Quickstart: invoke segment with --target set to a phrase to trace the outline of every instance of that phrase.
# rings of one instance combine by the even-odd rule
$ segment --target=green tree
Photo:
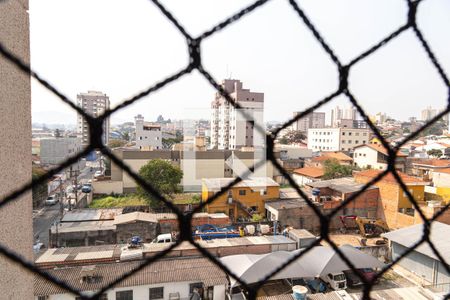
[[[125,131],[123,132],[121,132],[121,136],[123,140],[128,142],[130,140],[130,136],[129,132]]]
[[[35,208],[42,204],[45,199],[46,199],[48,195],[47,180],[43,183],[38,185],[33,186],[32,190],[33,208]],[[40,167],[33,165],[32,168],[32,180],[36,180],[40,177],[44,175],[46,173],[45,170]]]
[[[438,157],[438,158],[442,156],[443,154],[441,150],[437,149],[430,149],[432,150],[428,150],[427,153],[429,156]]]
[[[352,166],[348,165],[341,165],[337,159],[333,158],[334,159],[329,159],[324,162],[324,174],[323,179],[327,180],[330,179],[345,177],[351,176],[354,169]]]
[[[179,185],[183,176],[183,172],[179,168],[164,160],[158,159],[153,159],[139,169],[139,175],[150,185],[162,195],[168,198],[172,198],[174,193],[179,192]],[[155,198],[152,194],[148,193],[142,186],[138,186],[138,192],[149,204],[153,208],[158,208],[163,207],[164,203]]]

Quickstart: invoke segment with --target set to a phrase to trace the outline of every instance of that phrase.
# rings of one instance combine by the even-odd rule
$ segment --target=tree
[[[299,143],[306,139],[306,135],[301,131],[292,130],[288,132],[283,136],[283,137],[279,139],[279,142],[282,144],[290,144]]]
[[[130,140],[130,136],[129,132],[125,131],[123,132],[121,132],[121,136],[123,140],[128,142]]]
[[[167,198],[172,198],[174,193],[179,192],[179,185],[183,176],[183,172],[179,168],[164,160],[158,159],[153,159],[139,169],[139,175],[159,193]],[[165,204],[157,199],[150,193],[147,192],[140,184],[138,187],[138,192],[149,204],[153,208],[161,208]]]
[[[59,129],[57,128],[54,133],[54,136],[57,138],[61,137],[62,135]]]
[[[108,147],[111,148],[115,148],[122,147],[126,145],[126,141],[118,139],[110,139],[109,144],[108,142]]]
[[[33,209],[37,208],[46,199],[48,195],[48,192],[47,181],[44,182],[38,185],[34,185],[32,189]],[[32,168],[32,180],[36,180],[38,179],[46,173],[45,170],[40,167],[33,165]]]
[[[432,150],[428,150],[427,153],[429,156],[438,157],[438,158],[442,156],[443,154],[441,150],[437,149],[430,149]]]
[[[324,162],[324,174],[323,179],[327,180],[330,179],[345,177],[351,176],[354,169],[351,165],[341,165],[337,159],[333,158],[334,159],[329,159]]]

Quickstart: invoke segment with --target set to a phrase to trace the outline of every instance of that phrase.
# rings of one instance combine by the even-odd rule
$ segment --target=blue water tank
[[[315,187],[312,191],[312,195],[315,196],[319,196],[320,194],[320,189],[316,188]]]

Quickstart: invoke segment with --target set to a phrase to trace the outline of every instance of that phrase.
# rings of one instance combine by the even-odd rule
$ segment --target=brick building
[[[380,191],[381,204],[378,211],[377,217],[385,220],[390,228],[399,228],[412,225],[419,222],[420,218],[418,214],[402,189],[392,174],[389,173],[376,183],[374,185],[378,187]],[[428,183],[419,178],[409,176],[403,173],[399,172],[400,176],[415,200],[420,206],[427,207],[427,203],[425,201],[425,187]],[[374,170],[366,170],[354,174],[355,181],[363,184],[368,182],[378,175],[382,171]]]
[[[282,190],[280,200],[267,202],[265,206],[268,220],[278,220],[280,227],[289,226],[300,229],[306,229],[315,232],[320,231],[320,220],[315,214],[312,208],[307,205],[306,201],[295,192],[286,193]],[[317,182],[313,182],[306,184],[304,191],[313,202],[322,214],[328,214],[335,209],[344,201],[361,189],[362,185],[356,182],[351,178],[341,178]],[[342,223],[339,217],[345,215],[354,215],[372,218],[376,216],[379,204],[380,195],[377,187],[371,186],[342,209],[333,217],[330,223],[330,230],[337,230],[342,227]],[[313,188],[315,194],[319,195],[313,196]]]

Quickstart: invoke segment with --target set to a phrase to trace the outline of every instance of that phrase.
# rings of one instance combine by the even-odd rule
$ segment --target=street
[[[33,217],[33,235],[36,242],[38,238],[42,244],[46,247],[48,247],[49,232],[48,232],[53,222],[55,222],[59,218],[60,208],[59,202],[57,204],[50,206],[45,206],[37,215]]]
[[[67,199],[61,199],[59,203],[51,206],[45,206],[38,210],[33,212],[33,231],[34,241],[39,240],[47,249],[49,240],[49,230],[52,224],[60,218],[60,208],[61,200],[65,207],[68,207]],[[87,166],[82,170],[77,179],[79,184],[87,183],[88,180],[93,178],[93,175],[100,165],[98,161],[93,162],[88,162]],[[64,184],[64,188],[70,185],[72,185],[72,181],[68,180]],[[81,196],[81,191],[78,191],[80,198]]]

